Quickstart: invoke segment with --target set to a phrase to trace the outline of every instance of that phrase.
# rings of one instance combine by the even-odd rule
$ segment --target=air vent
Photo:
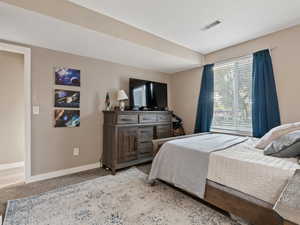
[[[200,30],[205,31],[210,29],[222,23],[221,22],[220,20],[217,20],[207,25]]]

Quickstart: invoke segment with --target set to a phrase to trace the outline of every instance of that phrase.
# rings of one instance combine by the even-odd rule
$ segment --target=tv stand
[[[147,162],[152,161],[154,155],[152,141],[154,139],[158,139],[170,137],[172,136],[172,111],[103,111],[104,115],[103,134],[103,147],[102,166],[112,169],[113,175],[119,169]]]

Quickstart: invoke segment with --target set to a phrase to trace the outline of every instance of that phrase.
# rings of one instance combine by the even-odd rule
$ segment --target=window
[[[252,114],[251,110],[252,80],[252,55],[221,63],[215,64],[214,69],[214,112],[212,125],[212,129],[219,129],[243,132],[252,132]]]

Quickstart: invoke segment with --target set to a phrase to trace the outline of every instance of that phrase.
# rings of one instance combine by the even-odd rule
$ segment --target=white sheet
[[[266,156],[263,154],[263,150],[257,149],[253,147],[257,140],[257,139],[252,138],[247,141],[222,151],[214,152],[210,155],[208,174],[208,179],[218,183],[245,193],[272,204],[274,204],[279,197],[281,192],[284,188],[288,180],[294,173],[296,169],[300,169],[297,159],[288,159]]]
[[[151,170],[149,176],[149,180],[161,179],[198,196],[199,198],[204,198],[205,188],[208,170],[209,157],[212,152],[221,150],[238,144],[247,140],[249,138],[222,134],[202,134],[197,136],[174,140],[168,142],[163,145],[153,161]]]

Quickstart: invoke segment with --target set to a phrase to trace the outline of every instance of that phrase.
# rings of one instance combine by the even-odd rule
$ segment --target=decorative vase
[[[109,94],[107,91],[105,102],[106,110],[109,111],[110,111],[111,107],[110,98]]]

